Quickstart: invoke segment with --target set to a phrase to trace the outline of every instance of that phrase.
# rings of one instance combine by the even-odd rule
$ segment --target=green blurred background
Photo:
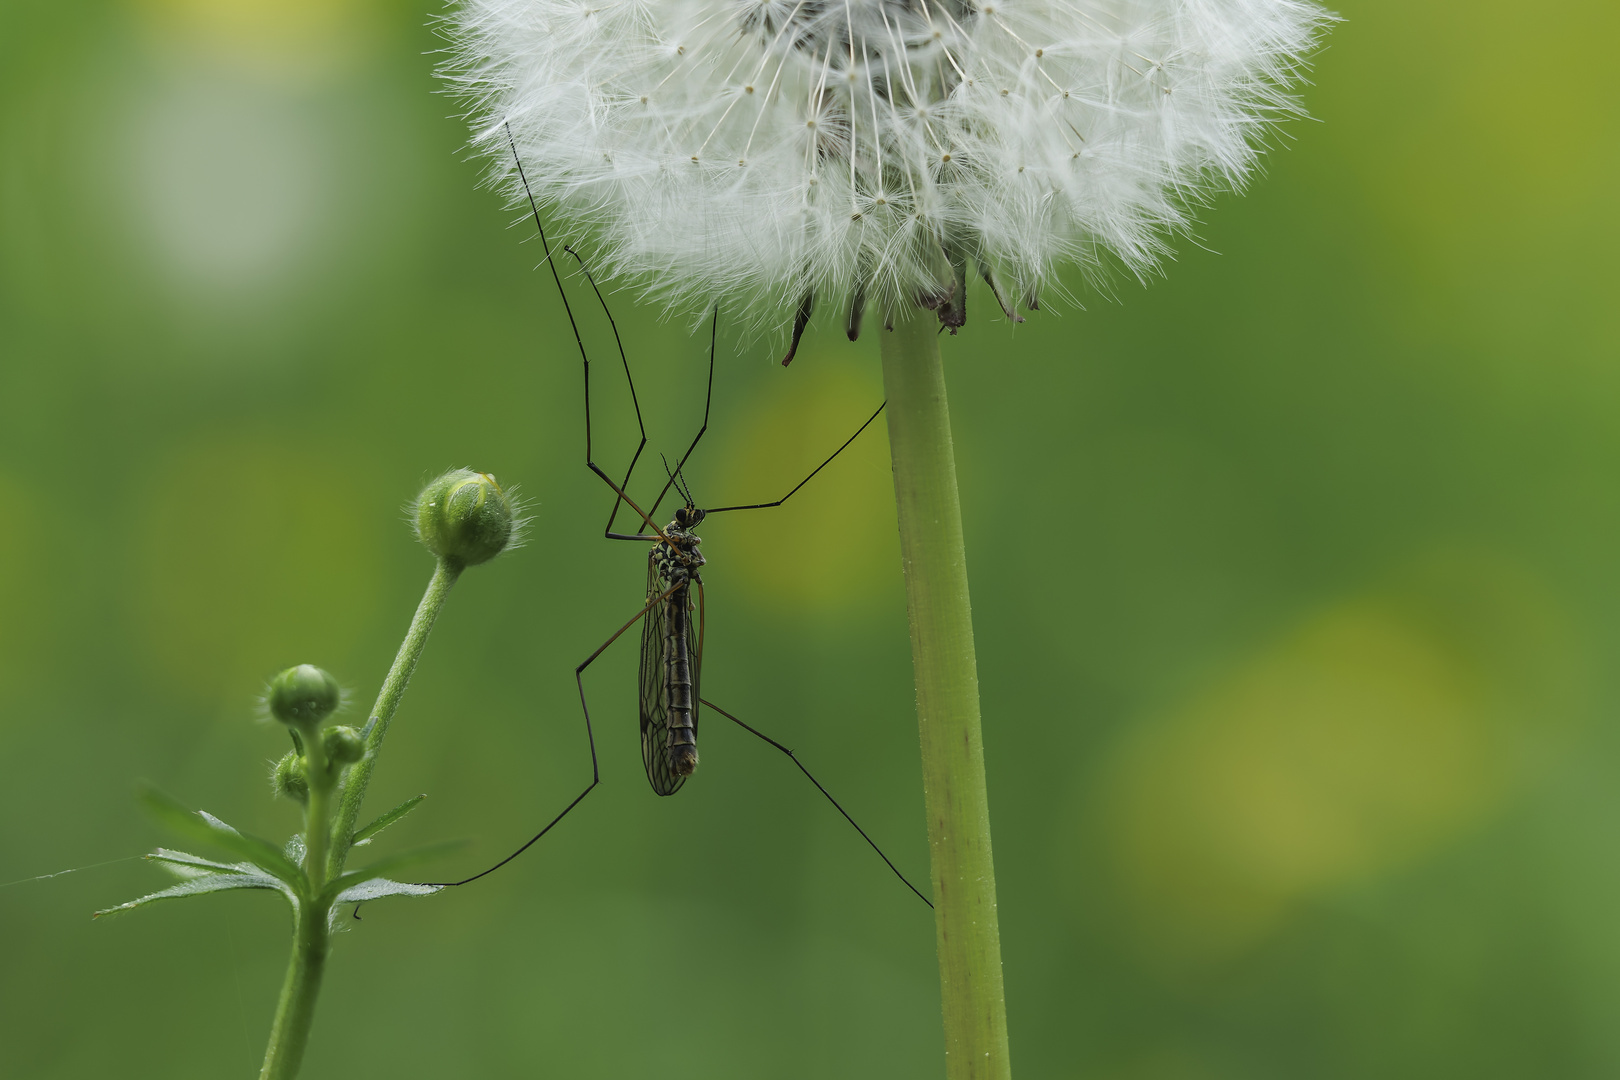
[[[1246,198],[1218,198],[1163,279],[1037,316],[1017,329],[980,315],[946,348],[974,593],[1014,1063],[1020,1075],[1135,1080],[1620,1076],[1620,681],[1620,440],[1615,273],[1620,98],[1602,47],[1620,33],[1615,4],[1347,0],[1305,97],[1315,120],[1292,124]],[[262,835],[290,833],[294,808],[270,801],[265,766],[285,737],[253,719],[262,678],[295,661],[321,663],[351,687],[363,716],[430,570],[399,508],[439,468],[467,464],[521,482],[536,515],[529,546],[462,580],[396,724],[371,807],[425,790],[431,799],[388,843],[471,837],[437,873],[481,869],[566,804],[589,774],[570,670],[638,605],[643,552],[599,539],[608,500],[583,467],[578,366],[537,251],[459,151],[466,133],[435,86],[429,13],[401,0],[8,0],[0,58],[0,883],[131,855],[168,840],[131,801],[139,777]],[[710,716],[701,775],[674,800],[651,795],[636,760],[632,644],[591,669],[605,784],[543,845],[475,888],[424,901],[379,901],[338,941],[306,1076],[933,1077],[943,1064],[930,918],[784,760]],[[927,876],[905,619],[883,435],[874,431],[783,510],[708,522],[708,695],[791,744],[910,874]],[[0,889],[0,1072],[17,1077],[249,1077],[257,1067],[285,957],[287,918],[268,895],[227,894],[92,925],[88,913],[162,884],[153,867],[127,861]],[[804,475],[880,398],[875,345],[820,324],[789,371],[766,344],[722,341],[714,424],[688,474],[702,502],[768,499]],[[615,295],[658,450],[673,451],[697,424],[703,341]],[[601,460],[622,468],[630,446],[623,393],[602,391]]]

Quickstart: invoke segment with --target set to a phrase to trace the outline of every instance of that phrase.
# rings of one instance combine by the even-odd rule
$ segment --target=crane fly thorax
[[[651,556],[662,579],[669,582],[698,580],[698,569],[707,562],[699,550],[702,539],[689,528],[701,516],[701,510],[692,515],[683,510],[663,531],[664,538],[653,546]]]

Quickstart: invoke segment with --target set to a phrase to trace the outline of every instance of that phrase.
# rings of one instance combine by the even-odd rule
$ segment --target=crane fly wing
[[[697,737],[700,717],[701,691],[701,679],[703,658],[704,602],[702,586],[700,581],[696,587],[696,619],[688,619],[687,626],[688,654],[691,658],[691,665],[693,685],[692,698],[692,734],[695,741]]]
[[[640,678],[640,738],[645,771],[655,793],[666,797],[678,791],[686,779],[673,770],[668,743],[669,708],[666,684],[666,607],[669,600],[652,605],[643,620]],[[649,556],[646,600],[658,598],[670,585],[658,571],[656,557]]]

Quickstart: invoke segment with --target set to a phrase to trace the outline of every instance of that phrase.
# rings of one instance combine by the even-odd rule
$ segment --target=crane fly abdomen
[[[696,743],[701,654],[693,613],[692,584],[702,582],[696,571],[705,563],[697,549],[701,539],[689,531],[703,513],[682,507],[660,541],[649,552],[647,600],[651,605],[643,621],[640,690],[640,731],[644,766],[653,791],[662,796],[673,794],[697,768],[699,759]]]
[[[665,688],[668,710],[668,729],[667,744],[671,768],[677,776],[688,776],[696,769],[698,762],[696,743],[696,697],[693,687],[693,651],[688,637],[691,620],[690,585],[681,585],[665,601],[666,612],[663,661],[666,673]]]

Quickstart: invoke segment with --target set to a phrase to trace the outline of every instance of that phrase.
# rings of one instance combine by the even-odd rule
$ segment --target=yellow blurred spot
[[[1148,951],[1183,960],[1216,957],[1243,949],[1274,929],[1303,900],[1389,871],[1431,852],[1489,814],[1546,755],[1539,752],[1576,713],[1568,634],[1547,595],[1500,561],[1452,553],[1428,560],[1391,586],[1331,605],[1230,671],[1224,678],[1127,741],[1116,764],[1101,816],[1113,840],[1126,901]]]
[[[310,662],[340,672],[376,612],[378,597],[374,543],[381,529],[406,527],[393,520],[377,521],[364,470],[337,455],[249,437],[226,437],[190,446],[163,464],[142,487],[137,542],[140,572],[137,599],[137,638],[148,659],[150,677],[167,695],[242,712],[269,674],[295,663]]]
[[[733,572],[742,579],[740,590],[761,606],[801,612],[840,613],[873,602],[895,578],[899,563],[885,419],[880,416],[832,463],[781,507],[721,515],[704,524],[705,552],[716,561],[717,583]],[[755,503],[777,499],[823,461],[867,419],[883,398],[875,371],[864,377],[831,356],[800,356],[806,375],[791,371],[747,409],[747,420],[734,429],[719,458],[728,464],[711,496],[730,502]]]
[[[1506,327],[1541,343],[1549,318],[1544,303],[1524,303],[1526,292],[1552,296],[1604,274],[1617,218],[1612,192],[1615,158],[1613,95],[1607,65],[1567,62],[1571,40],[1610,41],[1620,30],[1620,5],[1577,4],[1553,19],[1524,18],[1514,0],[1483,0],[1470,5],[1470,18],[1459,22],[1451,5],[1380,2],[1365,5],[1336,33],[1334,85],[1354,98],[1357,107],[1323,116],[1344,133],[1335,141],[1346,175],[1353,175],[1384,231],[1379,243],[1400,283],[1386,294],[1391,305],[1402,304],[1417,334],[1431,334],[1441,318],[1448,342],[1470,334],[1495,343]],[[1610,370],[1605,349],[1519,348],[1504,352],[1545,379],[1549,366],[1596,356]],[[1595,341],[1613,340],[1611,305],[1585,303],[1583,312]],[[1557,78],[1525,79],[1520,72],[1557,70]],[[1390,77],[1396,71],[1422,73],[1416,83]]]
[[[303,74],[349,60],[375,36],[376,0],[130,0],[147,21],[149,29],[167,41],[193,46],[215,56],[250,62],[264,69],[290,74]]]

